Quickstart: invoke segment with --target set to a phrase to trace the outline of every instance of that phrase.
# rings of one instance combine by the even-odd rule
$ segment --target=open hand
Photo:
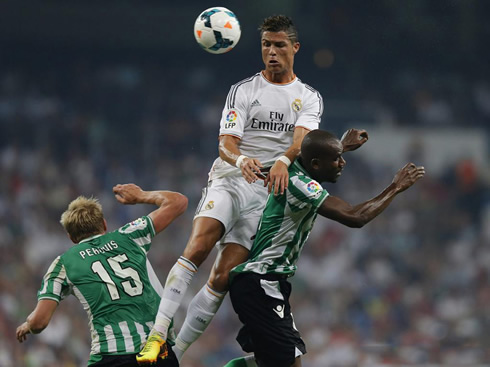
[[[252,183],[256,181],[258,180],[256,179],[264,179],[264,176],[260,173],[260,169],[264,167],[258,159],[250,158],[246,157],[243,161],[240,167],[242,174],[242,175],[248,183]]]
[[[343,152],[353,151],[357,149],[365,143],[368,139],[368,134],[366,130],[360,129],[355,129],[353,128],[346,131],[341,138],[341,142],[343,146]]]
[[[30,334],[29,324],[26,322],[25,322],[19,326],[16,331],[16,336],[17,340],[21,343],[27,339],[27,334]]]
[[[393,180],[393,182],[396,186],[398,192],[404,191],[413,185],[417,181],[425,175],[425,168],[422,166],[417,166],[413,163],[408,163],[398,171]]]
[[[283,194],[285,190],[287,190],[289,179],[288,166],[283,162],[279,160],[274,163],[274,164],[271,168],[264,182],[264,186],[268,186],[268,192],[271,193],[274,187],[274,195]]]

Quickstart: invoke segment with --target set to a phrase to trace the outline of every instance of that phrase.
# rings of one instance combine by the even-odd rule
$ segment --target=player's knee
[[[200,266],[206,259],[211,251],[214,247],[216,240],[206,235],[193,235],[189,241],[184,251],[183,256],[193,262],[196,266]]]
[[[211,222],[214,226],[205,225],[209,222],[200,221],[195,223],[190,238],[184,251],[183,256],[193,262],[197,266],[204,262],[214,247],[216,243],[222,235],[223,229],[221,223],[217,222]]]
[[[229,286],[228,282],[229,280],[229,271],[220,271],[216,269],[214,270],[212,274],[208,281],[209,284],[212,289],[219,292],[225,292],[228,290]]]
[[[205,261],[209,254],[211,250],[209,250],[206,246],[200,245],[196,245],[189,248],[186,248],[182,256],[189,260],[198,267]]]

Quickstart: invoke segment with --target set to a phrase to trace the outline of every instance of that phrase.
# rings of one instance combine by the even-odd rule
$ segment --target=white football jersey
[[[278,84],[268,81],[260,72],[253,76],[233,85],[229,91],[220,124],[220,135],[231,135],[240,139],[239,147],[241,154],[258,159],[265,167],[269,167],[292,145],[294,128],[298,126],[311,130],[318,129],[323,111],[323,102],[320,93],[296,77],[289,84]],[[214,162],[209,175],[209,180],[227,176],[241,176],[241,171],[218,157]]]

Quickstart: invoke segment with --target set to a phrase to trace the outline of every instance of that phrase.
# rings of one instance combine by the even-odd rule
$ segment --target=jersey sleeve
[[[231,135],[240,138],[243,136],[248,113],[246,90],[242,83],[239,83],[231,87],[226,100],[225,106],[223,110],[220,125],[219,135]]]
[[[131,240],[136,244],[141,247],[147,252],[148,252],[151,246],[151,242],[152,238],[156,235],[153,223],[150,217],[146,216],[143,216],[119,228],[118,232],[124,235]]]
[[[40,289],[37,294],[38,300],[46,299],[50,299],[55,301],[59,303],[63,299],[70,294],[72,290],[69,284],[67,279],[65,267],[60,256],[58,256],[51,264],[48,270],[44,276]]]
[[[300,111],[299,110],[299,115],[295,125],[297,127],[303,127],[312,130],[318,129],[320,124],[323,111],[323,101],[322,97],[319,92],[310,87],[306,88],[310,91],[309,92]]]
[[[316,210],[320,207],[329,194],[318,182],[308,177],[304,176],[293,176],[290,180],[291,185],[287,188],[291,193],[302,202],[312,205]]]

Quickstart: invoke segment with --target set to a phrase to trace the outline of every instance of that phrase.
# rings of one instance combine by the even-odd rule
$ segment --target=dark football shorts
[[[116,355],[103,355],[101,360],[93,364],[89,365],[89,367],[139,367],[139,366],[136,360],[136,354]],[[169,346],[169,354],[168,358],[164,360],[160,359],[159,358],[156,363],[151,366],[158,367],[178,367],[179,365],[178,361],[174,353]]]
[[[276,275],[261,275],[253,273],[243,273],[236,276],[231,283],[230,292],[230,297],[235,311],[244,325],[239,332],[237,340],[245,352],[253,352],[257,360],[262,362],[268,366],[289,366],[294,362],[295,358],[306,353],[305,345],[298,331],[296,330],[290,308],[289,299],[291,291],[291,285],[284,276]]]

